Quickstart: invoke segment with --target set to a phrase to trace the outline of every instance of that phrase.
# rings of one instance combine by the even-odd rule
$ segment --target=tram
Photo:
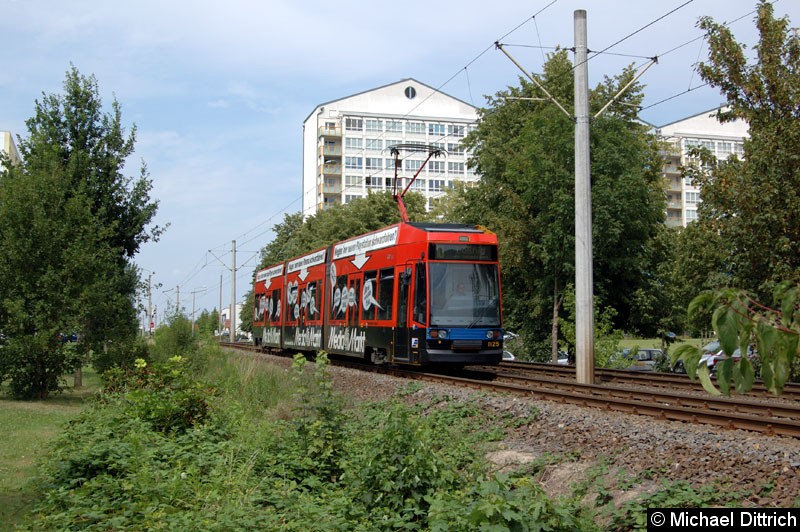
[[[327,353],[362,359],[378,364],[386,363],[418,366],[437,365],[497,364],[502,360],[503,343],[501,285],[496,234],[478,226],[456,224],[412,223],[408,219],[402,199],[403,194],[395,195],[401,214],[400,223],[342,241],[293,259],[257,271],[254,288],[255,302],[253,326],[253,342],[264,349],[309,352],[323,350]]]

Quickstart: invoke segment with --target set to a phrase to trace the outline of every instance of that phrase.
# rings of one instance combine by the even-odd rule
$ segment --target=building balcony
[[[340,127],[327,127],[323,126],[319,128],[319,137],[326,137],[341,138],[342,134]]]
[[[341,194],[342,189],[340,183],[330,184],[331,183],[320,184],[320,192],[326,195],[329,194],[337,194],[337,195]]]
[[[320,155],[326,158],[331,157],[342,157],[342,147],[337,145],[338,146],[321,146],[319,150]]]
[[[321,166],[322,174],[326,176],[342,176],[342,168],[341,164],[330,164],[326,163]]]

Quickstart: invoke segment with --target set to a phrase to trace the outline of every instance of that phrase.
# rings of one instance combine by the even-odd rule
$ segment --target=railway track
[[[426,371],[369,365],[351,361],[332,360],[332,364],[422,381],[443,383],[463,387],[632,414],[649,416],[658,419],[707,424],[732,429],[737,429],[800,438],[800,401],[791,398],[778,400],[767,396],[718,398],[696,391],[697,384],[685,377],[652,373],[596,370],[597,384],[588,385],[576,383],[568,378],[571,370],[574,377],[574,368],[512,363],[504,363],[497,367],[468,368],[464,371]],[[240,349],[247,349],[238,344],[228,346]]]
[[[649,388],[665,388],[670,390],[692,392],[707,394],[698,380],[689,379],[687,375],[683,374],[660,373],[651,371],[637,371],[597,368],[595,372],[595,380],[597,384],[612,384],[638,386]],[[509,362],[504,362],[499,366],[511,372],[518,371],[524,373],[533,372],[538,376],[546,375],[554,378],[575,379],[575,365],[559,365],[543,363]],[[800,401],[800,385],[795,383],[787,383],[781,396],[775,397],[758,381],[745,398],[762,398],[771,400],[790,401]]]

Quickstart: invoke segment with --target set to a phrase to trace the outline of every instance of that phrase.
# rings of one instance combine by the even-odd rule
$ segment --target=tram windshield
[[[481,264],[461,262],[430,262],[429,266],[430,280],[430,325],[438,327],[501,327],[498,267],[494,264]]]

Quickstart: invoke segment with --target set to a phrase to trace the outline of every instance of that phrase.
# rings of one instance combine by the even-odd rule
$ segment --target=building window
[[[464,162],[448,162],[448,169],[449,173],[454,174],[464,174]]]
[[[421,122],[406,122],[406,134],[416,134],[425,135],[425,124]]]
[[[345,167],[349,169],[362,169],[362,157],[345,157]]]
[[[361,189],[363,182],[363,177],[359,176],[347,175],[345,178],[345,184],[348,189]]]
[[[410,171],[416,172],[418,170],[422,167],[422,161],[418,160],[406,159],[404,162],[404,166],[405,170]]]
[[[428,179],[428,188],[429,192],[443,192],[445,185],[445,180],[439,179]]]
[[[699,196],[699,192],[691,192],[687,191],[686,194],[686,203],[689,204],[695,204],[699,203],[700,199]]]
[[[351,131],[363,131],[363,120],[356,118],[346,118],[345,124],[346,130]]]
[[[445,161],[436,161],[430,160],[427,165],[429,175],[430,174],[443,174],[445,171]]]
[[[448,125],[448,135],[452,137],[465,137],[465,126],[461,125]]]
[[[367,157],[365,160],[365,168],[368,170],[378,170],[382,169],[381,166],[382,158],[373,158]]]
[[[367,188],[374,189],[383,189],[383,178],[381,177],[370,176],[366,176],[365,180]]]
[[[355,200],[359,199],[363,196],[357,195],[345,195],[345,204],[350,203]]]
[[[405,88],[404,92],[405,96],[409,99],[413,99],[415,98],[417,93],[415,88],[411,86],[409,86]]]
[[[403,129],[403,124],[399,121],[395,121],[387,120],[386,125],[385,132],[393,132],[402,133]]]
[[[459,143],[447,143],[447,150],[448,154],[453,155],[463,156],[465,152],[464,147]]]
[[[345,146],[348,151],[361,151],[363,144],[363,139],[359,137],[345,137]]]
[[[366,119],[366,131],[383,131],[383,124],[382,120]]]
[[[402,143],[402,140],[396,139],[386,139],[386,149],[389,150],[393,147],[397,145]]]
[[[395,159],[393,158],[389,158],[385,159],[385,169],[390,170],[394,170],[395,168]]]
[[[383,139],[366,139],[366,150],[374,150],[381,151],[383,148]]]
[[[428,124],[428,135],[436,137],[444,137],[446,129],[444,124]]]
[[[697,211],[695,210],[688,210],[688,208],[685,212],[685,216],[687,224],[688,223],[693,222],[697,220]]]

